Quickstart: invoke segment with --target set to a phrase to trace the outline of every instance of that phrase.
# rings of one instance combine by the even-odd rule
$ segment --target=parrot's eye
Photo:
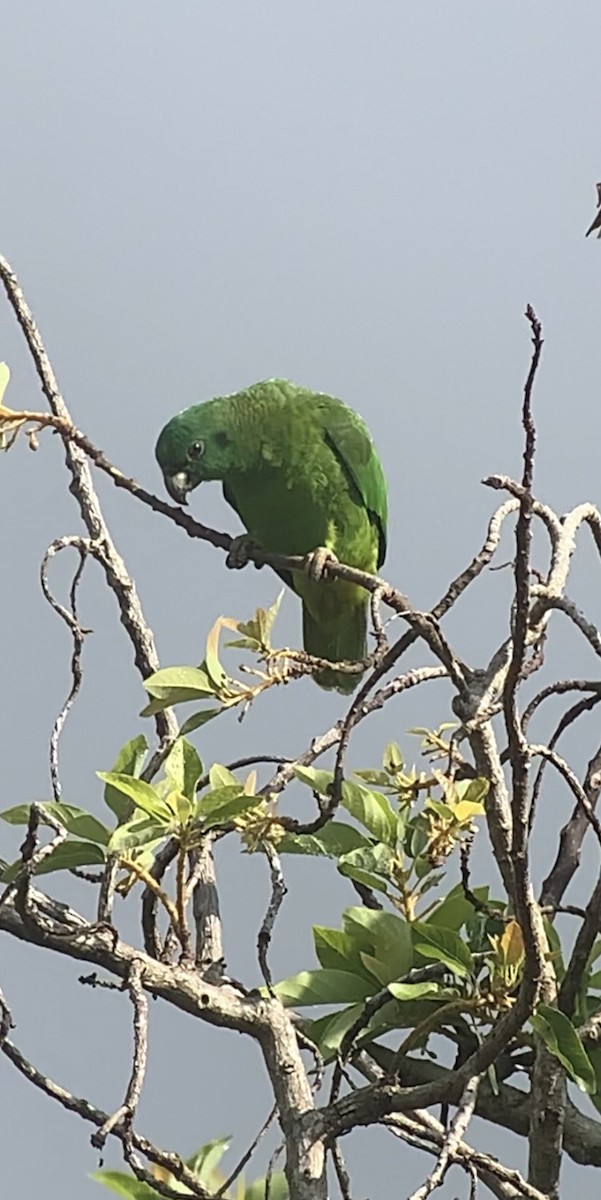
[[[195,441],[190,447],[188,451],[188,458],[192,460],[196,460],[200,458],[204,452],[205,444],[203,441]]]

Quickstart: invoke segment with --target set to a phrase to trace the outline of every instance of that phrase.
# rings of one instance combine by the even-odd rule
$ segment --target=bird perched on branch
[[[177,503],[186,504],[188,493],[203,481],[222,480],[224,497],[237,512],[253,542],[276,554],[306,556],[307,570],[277,572],[302,601],[304,649],[309,653],[332,662],[365,659],[368,600],[367,591],[340,579],[327,579],[327,560],[333,558],[364,571],[375,572],[383,562],[386,547],[387,489],[382,467],[368,429],[361,418],[340,400],[281,380],[267,380],[252,385],[245,390],[190,407],[173,417],[160,433],[155,452],[169,494]],[[358,676],[323,668],[314,676],[321,686],[349,694],[357,686]],[[235,559],[240,545],[237,538],[228,565],[243,565]]]

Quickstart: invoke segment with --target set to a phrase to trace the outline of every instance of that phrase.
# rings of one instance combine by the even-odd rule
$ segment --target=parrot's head
[[[163,475],[166,488],[172,499],[180,504],[187,504],[187,494],[205,480],[223,480],[235,464],[235,445],[228,431],[227,398],[213,400],[188,408],[171,419],[160,433],[155,450],[156,457]]]

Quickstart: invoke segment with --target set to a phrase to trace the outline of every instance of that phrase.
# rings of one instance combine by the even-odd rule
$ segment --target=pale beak
[[[171,498],[177,503],[181,505],[187,505],[187,494],[191,489],[188,475],[184,470],[171,477],[164,475],[164,481],[166,489]]]

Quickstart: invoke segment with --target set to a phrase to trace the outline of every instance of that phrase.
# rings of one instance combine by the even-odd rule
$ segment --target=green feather
[[[331,549],[342,562],[373,573],[382,565],[386,549],[387,487],[378,456],[364,421],[340,400],[278,379],[254,384],[246,390],[194,406],[175,416],[161,431],[155,452],[171,496],[183,502],[187,493],[204,480],[222,479],[225,499],[236,510],[249,534],[267,549],[277,553],[305,555],[322,545]],[[282,572],[282,578],[302,599],[304,645],[307,652],[332,661],[365,657],[368,599],[364,590],[338,580],[315,583],[301,572]],[[318,684],[348,693],[357,685],[358,677],[325,670],[316,675]]]

